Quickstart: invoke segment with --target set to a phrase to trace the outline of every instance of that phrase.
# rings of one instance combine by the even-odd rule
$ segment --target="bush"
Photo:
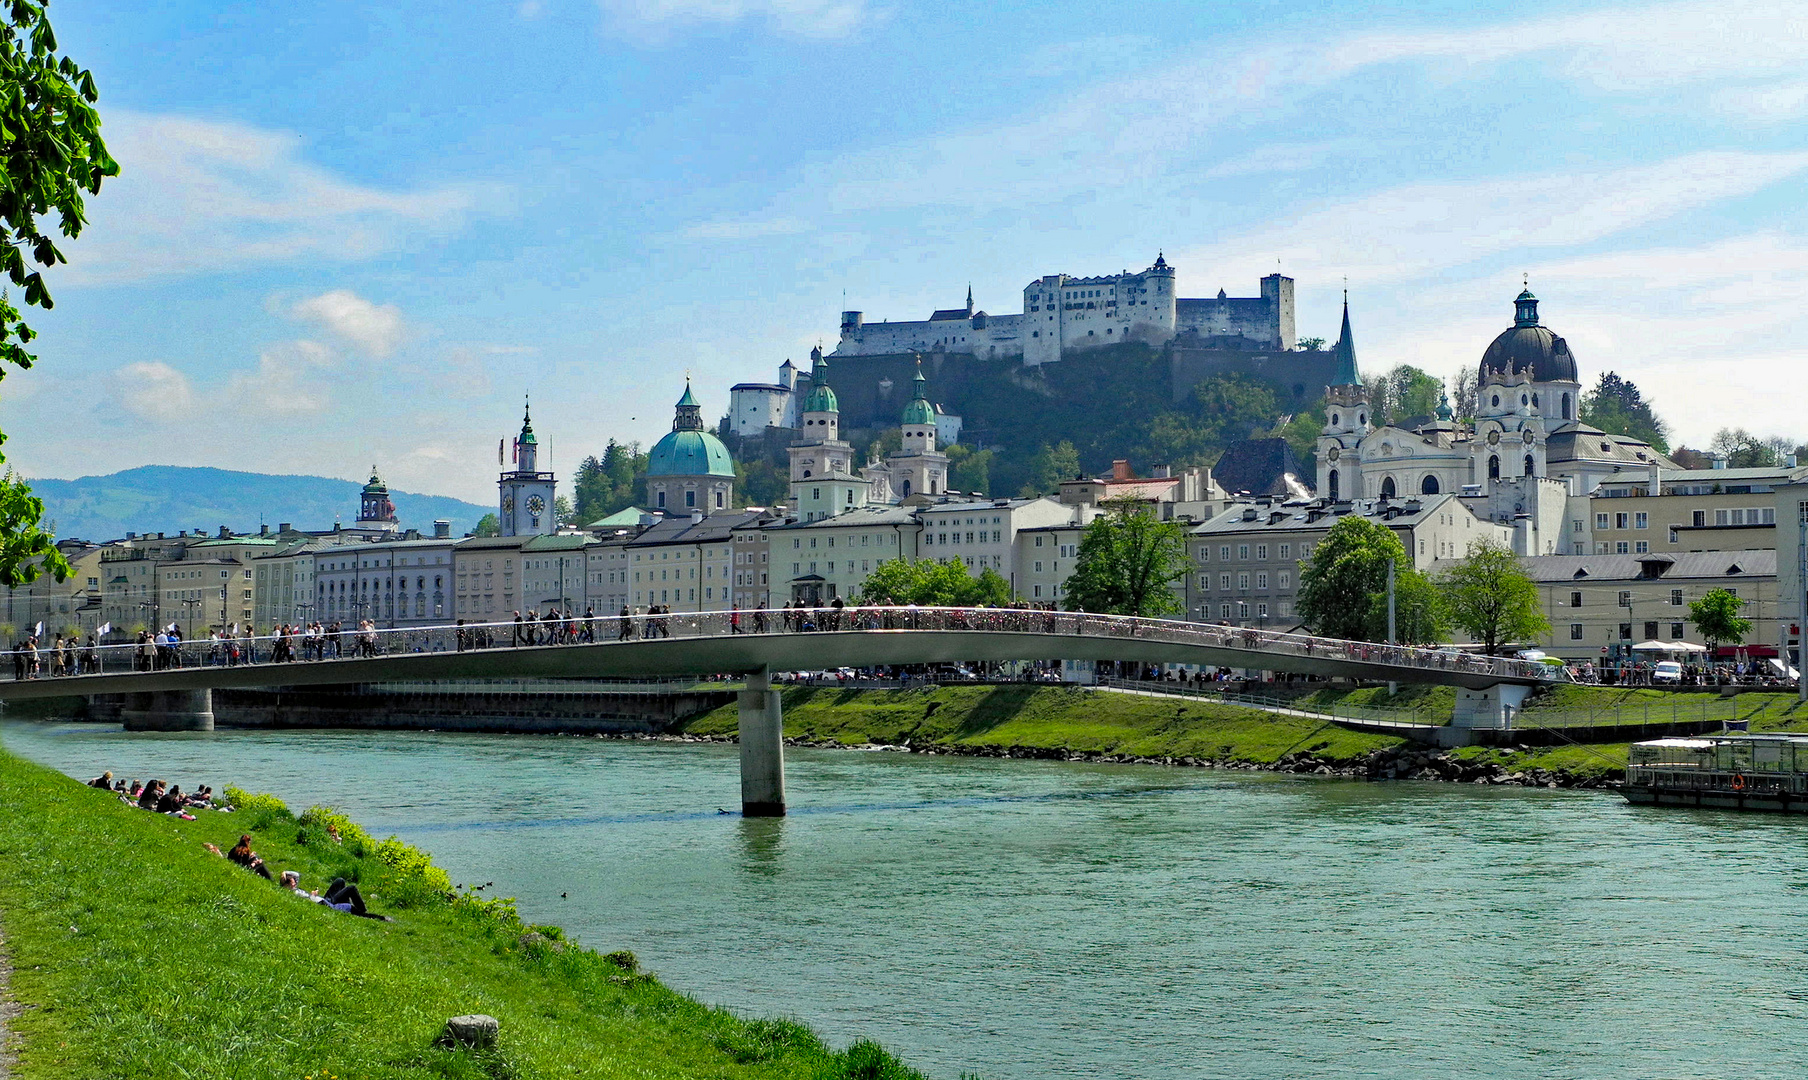
[[[245,816],[241,820],[240,829],[246,833],[256,832],[292,822],[294,817],[284,802],[272,795],[250,793],[229,784],[223,790],[223,801],[237,812]]]

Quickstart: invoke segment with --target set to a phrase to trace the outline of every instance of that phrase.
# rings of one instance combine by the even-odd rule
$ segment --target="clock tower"
[[[499,516],[501,536],[551,535],[556,532],[558,525],[553,509],[556,483],[554,473],[537,471],[537,443],[528,409],[524,406],[523,426],[514,443],[514,470],[501,473],[499,480]]]

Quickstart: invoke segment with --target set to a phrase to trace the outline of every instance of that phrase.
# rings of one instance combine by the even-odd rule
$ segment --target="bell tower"
[[[501,536],[551,535],[556,532],[559,524],[554,511],[556,485],[554,473],[537,471],[537,439],[532,428],[530,407],[525,403],[522,429],[513,443],[513,470],[501,473],[499,480],[499,516]]]
[[[1316,453],[1320,495],[1333,501],[1346,501],[1363,496],[1359,446],[1371,428],[1370,400],[1356,363],[1346,289],[1340,337],[1334,349],[1334,376],[1326,394],[1326,422],[1317,441]]]

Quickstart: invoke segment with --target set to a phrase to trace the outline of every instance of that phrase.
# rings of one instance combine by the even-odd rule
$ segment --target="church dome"
[[[914,391],[913,398],[904,409],[901,422],[905,425],[933,425],[935,421],[934,409],[926,398],[926,382],[919,362],[913,379]]]
[[[838,402],[836,396],[831,387],[824,383],[815,383],[804,401],[804,412],[838,412]]]
[[[682,429],[669,432],[654,446],[649,455],[647,476],[710,476],[733,477],[735,473],[730,453],[719,439],[705,431]]]
[[[1528,373],[1532,382],[1579,382],[1577,364],[1565,340],[1538,322],[1536,297],[1527,290],[1515,299],[1516,315],[1515,325],[1499,334],[1485,350],[1480,369],[1481,381],[1485,383],[1491,378]]]

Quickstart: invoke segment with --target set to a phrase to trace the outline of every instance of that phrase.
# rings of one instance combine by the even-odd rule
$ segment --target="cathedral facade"
[[[1346,297],[1332,386],[1327,391],[1326,423],[1316,444],[1320,495],[1337,501],[1446,493],[1494,495],[1502,488],[1527,489],[1529,480],[1560,480],[1571,495],[1588,494],[1605,478],[1631,468],[1676,468],[1675,464],[1642,440],[1607,433],[1579,421],[1581,388],[1577,363],[1565,339],[1540,323],[1537,298],[1527,290],[1514,299],[1514,324],[1491,341],[1480,362],[1475,417],[1467,424],[1457,423],[1445,398],[1433,418],[1402,418],[1398,425],[1374,426],[1368,393],[1357,368]]]

